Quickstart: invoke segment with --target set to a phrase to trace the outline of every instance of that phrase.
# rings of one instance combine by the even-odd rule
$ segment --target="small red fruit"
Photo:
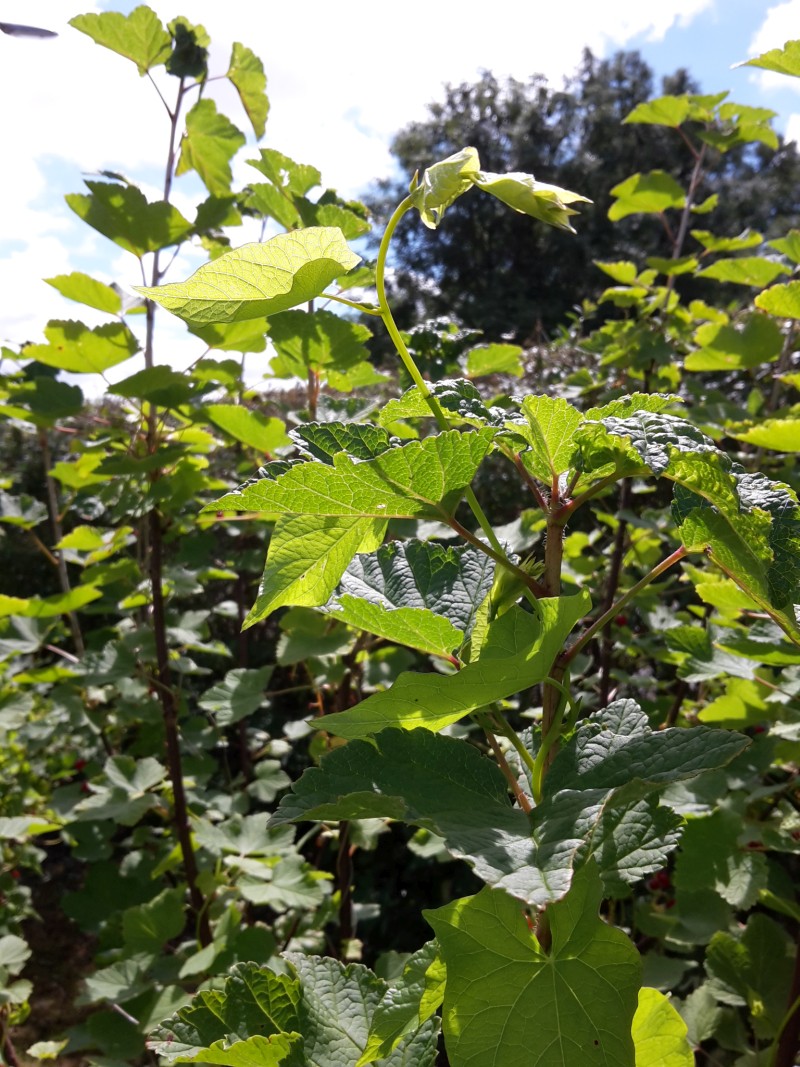
[[[87,761],[84,759],[77,759],[73,765],[76,772],[82,772],[87,765]]]
[[[628,623],[628,618],[625,614],[620,614],[615,617],[615,623],[620,626],[626,626]]]

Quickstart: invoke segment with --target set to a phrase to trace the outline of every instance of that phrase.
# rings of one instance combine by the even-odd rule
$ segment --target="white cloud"
[[[248,44],[265,63],[271,107],[264,144],[320,168],[324,181],[346,195],[356,195],[376,177],[390,173],[389,138],[408,121],[425,117],[427,104],[441,96],[442,82],[473,81],[481,68],[523,80],[540,71],[556,84],[575,69],[586,45],[601,56],[641,35],[657,41],[675,24],[686,25],[714,0],[664,0],[657,5],[634,0],[573,0],[563,15],[554,5],[508,3],[471,18],[460,1],[442,0],[409,14],[392,5],[373,5],[368,16],[334,8],[328,0],[308,0],[301,6],[192,0],[181,9],[171,0],[152,0],[151,5],[165,22],[180,9],[192,20],[205,25],[215,43],[210,62],[214,73],[225,73],[233,40]],[[82,173],[114,168],[142,181],[155,194],[168,147],[164,109],[147,78],[140,78],[133,65],[67,26],[72,14],[117,6],[52,0],[7,0],[2,17],[56,30],[60,37],[47,41],[0,36],[1,127],[7,155],[0,176],[0,256],[4,241],[12,241],[0,265],[3,299],[0,314],[0,335],[20,339],[39,335],[47,316],[67,317],[82,312],[42,285],[40,278],[69,270],[71,253],[81,242],[97,249],[100,276],[111,262],[120,283],[136,283],[138,267],[131,256],[120,258],[102,237],[87,234],[60,198],[66,190],[80,191]],[[222,80],[209,87],[221,107],[245,131],[247,122],[233,89]],[[192,217],[192,177],[175,182],[175,202]],[[242,181],[255,174],[243,161],[256,152],[252,147],[237,159],[234,170]],[[158,71],[157,82],[172,100],[177,82]]]

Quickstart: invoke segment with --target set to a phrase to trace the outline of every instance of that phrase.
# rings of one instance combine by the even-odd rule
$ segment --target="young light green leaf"
[[[525,439],[531,451],[523,451],[521,457],[527,469],[539,480],[550,486],[555,478],[569,469],[576,446],[575,432],[584,420],[584,416],[564,399],[541,396],[526,396],[522,404],[522,413],[526,421],[516,420],[506,423],[506,427]]]
[[[790,267],[775,260],[764,257],[737,257],[718,260],[698,273],[697,277],[708,277],[722,282],[738,284],[760,288],[769,285],[780,275],[790,273]]]
[[[633,1018],[632,1033],[635,1049],[635,1067],[693,1067],[695,1062],[694,1051],[688,1040],[686,1024],[666,996],[652,988],[642,988],[639,992],[637,1009]]]
[[[478,658],[451,676],[403,672],[390,689],[374,694],[354,708],[314,720],[314,726],[347,739],[367,737],[391,726],[436,731],[495,701],[505,699],[546,677],[568,634],[590,608],[589,595],[584,592],[574,596],[542,599],[537,602],[540,614],[537,618],[514,606],[492,624]]]
[[[737,66],[751,66],[791,76],[800,77],[800,40],[790,40],[785,43],[783,48],[775,48],[750,59],[737,64]]]
[[[60,275],[44,280],[50,285],[67,298],[108,313],[116,315],[120,314],[122,306],[121,297],[115,289],[81,272],[75,271],[66,275]]]
[[[269,418],[239,405],[225,404],[206,405],[204,410],[213,423],[235,439],[252,448],[265,454],[273,453],[276,449],[290,445],[283,420],[276,418]]]
[[[568,897],[547,909],[553,944],[546,950],[530,930],[521,904],[502,891],[485,888],[477,895],[424,914],[437,935],[447,972],[443,1019],[448,1058],[453,1067],[478,1067],[495,1061],[497,1050],[503,1048],[503,1067],[574,1067],[579,1063],[588,1067],[635,1067],[631,1027],[637,1004],[641,964],[636,948],[622,932],[605,924],[597,914],[603,892],[597,869],[589,865],[576,875]]]
[[[72,320],[67,321],[51,320],[44,331],[48,343],[26,345],[22,350],[22,356],[55,368],[75,373],[100,373],[126,360],[138,351],[139,345],[135,336],[123,323],[115,322],[90,329],[81,322]]]
[[[785,340],[779,325],[766,315],[755,312],[746,318],[743,325],[732,326],[726,323],[705,323],[696,330],[693,339],[700,347],[685,358],[684,365],[687,371],[717,371],[745,369],[776,360],[780,354]]]
[[[764,239],[761,233],[747,229],[735,237],[721,237],[714,234],[710,231],[700,230],[691,230],[691,236],[701,243],[708,252],[729,252],[745,250],[760,245]],[[768,243],[780,251],[780,241]]]
[[[764,448],[784,453],[800,453],[800,417],[766,419],[762,422],[741,431],[729,430],[729,436],[746,442],[758,448]]]
[[[611,189],[611,195],[616,198],[608,212],[608,216],[611,221],[617,221],[632,214],[659,214],[669,209],[682,208],[685,204],[685,193],[677,181],[666,172],[657,170],[646,174],[637,173]]]
[[[315,167],[305,164],[299,164],[274,149],[260,149],[260,159],[246,161],[254,167],[279,189],[283,189],[293,196],[303,197],[321,181],[321,174]]]
[[[89,36],[97,43],[133,61],[137,66],[140,76],[144,76],[149,70],[166,62],[172,51],[172,39],[154,12],[148,6],[140,5],[127,15],[113,11],[91,14],[80,15],[70,20],[70,25]]]
[[[623,121],[627,124],[651,124],[677,128],[688,118],[691,106],[687,95],[677,96],[671,94],[640,103],[629,113]]]
[[[495,343],[477,346],[468,352],[466,363],[466,373],[471,378],[495,374],[509,374],[518,378],[522,376],[523,370],[521,358],[523,350],[517,345]]]
[[[278,518],[270,540],[265,568],[256,602],[245,620],[244,626],[248,627],[264,619],[279,607],[286,605],[318,607],[326,603],[335,589],[344,571],[356,552],[369,550],[382,540],[385,524],[382,519],[356,516],[319,516],[310,514],[295,516],[288,515]]]
[[[761,293],[755,298],[756,306],[773,315],[784,318],[800,319],[800,280],[787,283],[775,285]]]
[[[236,88],[257,138],[261,138],[264,134],[269,105],[266,90],[267,81],[262,62],[250,49],[238,42],[234,42],[229,67],[226,76]]]
[[[521,213],[528,215],[557,228],[575,232],[569,220],[577,212],[568,205],[576,202],[591,203],[586,197],[559,187],[536,181],[532,175],[521,173],[495,174],[481,171],[472,178],[476,186]]]
[[[476,149],[469,147],[427,168],[418,182],[416,174],[411,189],[412,202],[419,211],[422,221],[428,228],[435,229],[439,225],[446,210],[457,198],[470,189],[476,176],[480,171],[480,163]]]
[[[186,117],[186,131],[181,143],[181,150],[176,169],[176,176],[195,169],[212,195],[223,196],[229,192],[232,179],[230,161],[247,139],[224,115],[218,113],[213,99],[205,98],[197,101]]]
[[[181,242],[192,231],[192,226],[173,205],[163,201],[148,202],[142,192],[133,185],[86,180],[90,194],[67,194],[65,198],[68,205],[82,220],[126,250],[138,257]]]
[[[463,634],[447,619],[434,614],[426,608],[403,607],[388,608],[381,604],[343,594],[339,594],[329,608],[332,615],[338,620],[352,627],[400,645],[404,645],[435,656],[450,659],[463,642]]]
[[[278,516],[283,514],[385,518],[394,517],[425,517],[442,521],[449,518],[491,445],[492,431],[467,432],[450,431],[386,451],[375,459],[356,463],[343,452],[334,456],[333,465],[311,462],[297,464],[276,479],[260,478],[223,497],[205,510],[251,511]]]
[[[185,283],[173,283],[155,288],[137,287],[138,291],[180,317],[195,323],[232,322],[277,314],[319,296],[338,275],[356,265],[361,259],[349,250],[339,230],[322,228],[310,228],[279,235],[262,244],[250,244],[234,250],[201,267]]]

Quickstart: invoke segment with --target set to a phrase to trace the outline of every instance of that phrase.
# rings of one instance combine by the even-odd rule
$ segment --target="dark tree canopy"
[[[636,171],[667,170],[686,188],[694,162],[675,131],[663,127],[622,123],[635,106],[655,95],[653,72],[637,52],[622,52],[602,61],[586,50],[578,72],[557,91],[539,74],[524,83],[511,78],[503,84],[486,71],[477,83],[446,87],[444,102],[431,104],[429,120],[410,124],[395,136],[391,149],[406,179],[381,183],[370,203],[380,222],[405,194],[412,174],[470,144],[477,149],[484,169],[497,172],[522,171],[590,197],[594,204],[581,206],[577,236],[538,225],[487,196],[465,195],[449,209],[445,223],[434,232],[407,221],[394,239],[396,300],[402,322],[404,305],[431,317],[447,312],[468,326],[482,329],[489,340],[508,335],[519,341],[532,340],[557,328],[572,307],[596,293],[603,280],[592,261],[670,254],[671,246],[657,218],[634,215],[614,224],[608,220],[609,190]],[[719,192],[719,205],[711,216],[698,217],[697,227],[733,235],[748,226],[774,236],[785,231],[800,215],[800,159],[793,143],[774,151],[760,145],[736,149],[723,156],[710,151],[698,200]],[[697,93],[699,89],[685,69],[663,79],[659,94]]]

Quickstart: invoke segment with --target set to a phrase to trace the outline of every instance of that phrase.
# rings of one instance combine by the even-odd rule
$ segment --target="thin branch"
[[[548,596],[547,590],[535,578],[513,563],[506,557],[492,548],[465,527],[456,518],[450,518],[448,523],[462,538],[491,558],[498,564],[511,572],[538,598]]]

